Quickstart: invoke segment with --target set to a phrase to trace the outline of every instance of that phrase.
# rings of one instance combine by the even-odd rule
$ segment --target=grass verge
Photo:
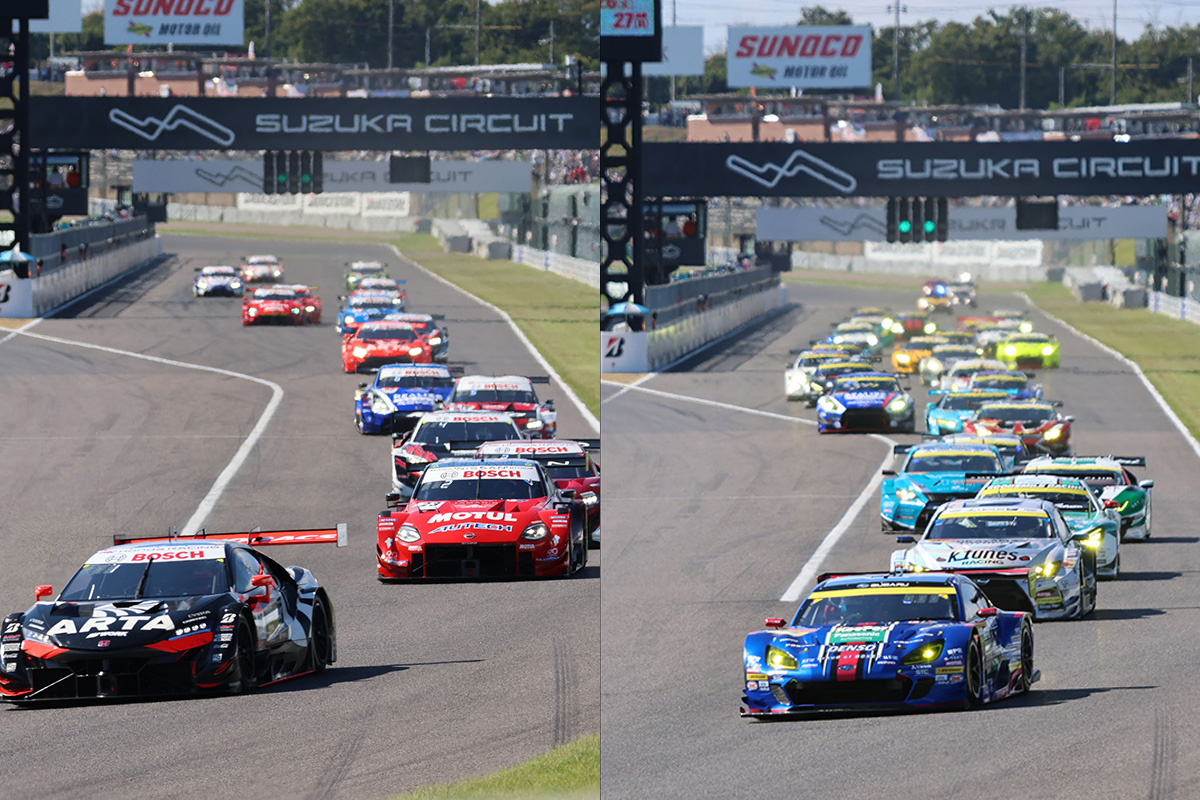
[[[392,799],[394,800],[504,800],[520,798],[566,800],[582,800],[600,797],[600,734],[595,734],[557,748],[518,766],[502,770],[491,775],[440,786],[419,789]]]
[[[434,236],[427,234],[377,234],[335,229],[298,229],[281,226],[260,226],[213,223],[172,222],[158,227],[161,233],[196,234],[262,240],[375,242],[394,245],[415,262],[460,287],[506,311],[530,340],[594,415],[600,414],[599,381],[600,377],[596,338],[600,304],[597,290],[576,281],[509,261],[489,261],[465,254],[444,252]]]

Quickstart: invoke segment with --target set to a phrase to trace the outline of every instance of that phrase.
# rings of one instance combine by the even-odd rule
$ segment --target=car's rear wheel
[[[1017,692],[1029,692],[1033,679],[1033,637],[1032,624],[1025,618],[1022,622],[1020,645],[1020,656],[1021,674],[1017,686]]]
[[[314,602],[312,621],[309,636],[309,661],[312,670],[318,673],[322,672],[328,667],[331,650],[331,636],[328,615],[320,599]]]
[[[980,644],[977,636],[973,635],[967,649],[965,665],[966,699],[966,706],[971,709],[983,705],[983,659]]]

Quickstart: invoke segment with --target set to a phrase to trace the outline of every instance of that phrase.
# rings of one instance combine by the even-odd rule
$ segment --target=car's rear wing
[[[1076,455],[1068,459],[1063,460],[1075,460],[1104,459],[1114,461],[1123,466],[1128,467],[1146,467],[1146,456],[1140,456],[1095,455]]]
[[[264,531],[258,528],[242,532],[207,532],[204,528],[192,535],[179,535],[173,530],[169,536],[128,536],[114,535],[113,540],[114,545],[151,541],[176,542],[199,540],[209,540],[243,542],[253,547],[275,545],[330,543],[342,547],[347,546],[347,523],[338,523],[335,527],[319,529],[293,529]]]
[[[909,444],[899,444],[893,446],[893,455],[904,455],[917,445]],[[925,434],[924,436],[929,434]]]

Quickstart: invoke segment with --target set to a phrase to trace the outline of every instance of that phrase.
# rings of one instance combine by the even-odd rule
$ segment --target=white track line
[[[1200,444],[1152,383],[1148,379],[1138,364],[1121,353],[1096,339],[1080,331],[1062,319],[1041,309],[1023,292],[1016,292],[1025,302],[1050,319],[1061,325],[1079,337],[1099,348],[1131,369],[1149,393],[1155,402],[1174,425],[1197,456],[1200,457]]]
[[[38,320],[33,320],[0,342],[8,341],[14,335],[20,335],[57,344],[85,348],[181,368],[203,371],[252,382],[271,388],[273,395],[255,426],[242,443],[231,461],[220,474],[193,515],[180,529],[180,535],[191,535],[198,531],[233,478],[258,442],[278,407],[284,395],[283,388],[273,382],[245,374],[208,366],[189,363],[87,343],[27,332]]]
[[[551,378],[556,381],[579,412],[596,433],[600,433],[600,422],[552,367],[505,311],[473,294],[431,271],[405,255],[395,245],[387,245],[398,257],[435,280],[465,295],[500,316],[507,324],[526,348],[534,357]]]
[[[851,504],[837,524],[827,534],[780,598],[781,602],[794,602],[802,596],[805,588],[819,573],[825,559],[848,530],[882,481],[882,470],[888,466],[893,457],[891,448],[898,443],[889,437],[879,434],[868,434],[869,437],[887,445],[890,450],[872,478]],[[815,421],[746,407],[638,386],[630,384],[628,390],[670,399],[799,424],[815,426]],[[601,381],[610,385],[623,386],[625,385],[609,381]]]

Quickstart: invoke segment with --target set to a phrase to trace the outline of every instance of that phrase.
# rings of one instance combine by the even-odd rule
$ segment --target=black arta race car
[[[153,538],[116,538],[113,545],[94,554],[74,575],[55,601],[50,586],[37,586],[35,603],[28,611],[7,615],[0,630],[0,700],[16,703],[239,692],[306,673],[322,671],[337,658],[334,609],[325,590],[306,568],[282,566],[257,550],[256,546],[346,542],[345,524],[332,529],[199,534],[193,537]]]

